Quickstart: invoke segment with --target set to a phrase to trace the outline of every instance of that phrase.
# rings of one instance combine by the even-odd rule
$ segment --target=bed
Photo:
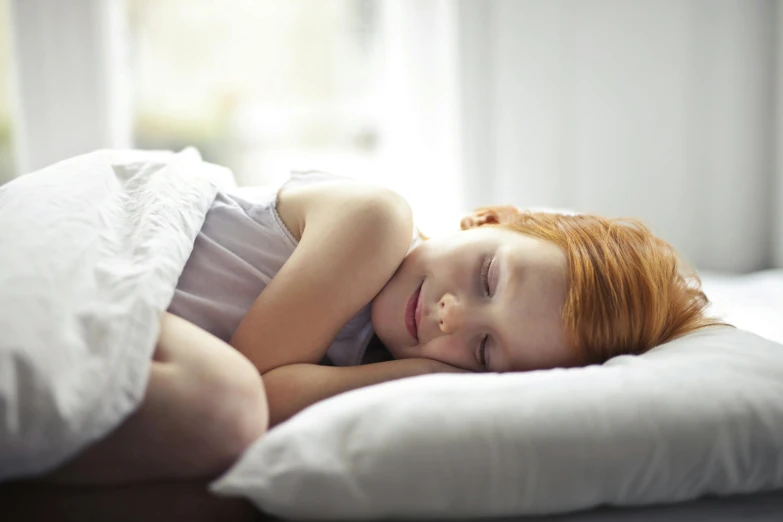
[[[579,522],[622,520],[782,520],[783,514],[783,270],[744,275],[703,274],[704,289],[713,302],[713,312],[740,328],[710,327],[637,356],[618,356],[602,365],[517,374],[431,375],[391,382],[346,393],[310,407],[255,442],[231,469],[208,486],[218,495],[248,499],[270,516],[311,520],[424,519],[483,519]],[[0,195],[0,227],[6,247],[0,279],[1,372],[0,479],[29,477],[47,471],[117,425],[143,396],[149,357],[155,343],[159,314],[165,309],[194,238],[217,191],[231,181],[230,171],[203,162],[195,151],[175,155],[102,151],[57,164],[7,185]],[[56,342],[60,348],[55,354],[42,348]],[[24,249],[51,253],[32,258]],[[52,327],[37,328],[42,319]]]
[[[579,396],[578,403],[622,433],[613,439],[607,432],[573,420],[581,413],[552,401],[566,417],[536,430],[533,423],[516,425],[502,415],[546,423],[549,419],[534,408],[507,412],[525,400],[516,399],[493,413],[467,405],[458,411],[469,423],[439,413],[439,400],[429,398],[440,393],[453,402],[470,402],[461,380],[422,378],[420,383],[390,383],[318,404],[252,447],[238,464],[211,487],[220,494],[241,496],[287,519],[437,519],[555,521],[563,522],[729,520],[769,522],[783,520],[783,444],[781,436],[783,366],[779,365],[783,351],[783,269],[743,275],[702,273],[704,289],[712,301],[711,312],[740,328],[715,328],[656,349],[653,357],[626,357],[606,363],[642,380],[641,367],[685,359],[677,350],[690,351],[694,362],[682,383],[668,378],[684,373],[675,366],[658,366],[669,373],[656,373],[654,379],[668,379],[662,392],[644,395],[644,388],[622,388],[642,402],[649,412],[607,407]],[[579,389],[579,379],[535,374],[526,393],[562,386]],[[485,403],[498,398],[488,394],[501,383],[477,380],[474,386],[485,392]],[[584,371],[582,392],[587,396],[602,387]],[[777,366],[765,375],[752,362],[760,353],[771,358],[760,366]],[[738,370],[709,380],[724,364]],[[474,427],[489,420],[505,429]],[[615,379],[602,368],[596,368],[598,378]],[[566,436],[562,430],[576,427],[584,432]],[[550,401],[555,392],[540,394],[536,400]],[[568,453],[570,445],[583,443],[584,447]],[[388,449],[401,439],[405,449]],[[617,393],[609,384],[604,397]],[[528,514],[507,517],[509,511]],[[710,371],[697,372],[711,363]]]

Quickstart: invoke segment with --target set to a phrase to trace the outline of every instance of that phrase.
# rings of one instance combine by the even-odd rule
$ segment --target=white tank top
[[[276,205],[278,191],[283,187],[328,182],[345,178],[317,171],[296,172],[280,187],[244,187],[218,193],[195,240],[192,252],[179,279],[168,311],[193,323],[223,340],[228,342],[254,301],[284,264],[297,246],[297,241],[278,215]],[[327,352],[328,363],[338,366],[360,365],[373,334],[369,303],[342,328]],[[418,233],[414,227],[411,249],[419,242]]]

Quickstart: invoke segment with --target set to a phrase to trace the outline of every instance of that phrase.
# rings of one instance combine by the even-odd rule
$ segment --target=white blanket
[[[0,188],[0,480],[37,474],[53,468],[93,441],[107,434],[138,406],[145,390],[151,357],[159,331],[159,316],[168,306],[181,271],[218,188],[234,181],[229,170],[205,163],[192,148],[181,153],[125,151],[100,151],[70,159],[14,180]]]

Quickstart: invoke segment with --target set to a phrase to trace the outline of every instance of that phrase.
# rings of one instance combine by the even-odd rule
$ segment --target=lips
[[[421,283],[411,296],[408,301],[405,308],[405,325],[410,335],[418,342],[418,325],[421,319],[421,308],[420,297],[422,284]]]

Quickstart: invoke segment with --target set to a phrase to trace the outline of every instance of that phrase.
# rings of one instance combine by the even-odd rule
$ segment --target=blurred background
[[[411,201],[419,227],[430,236],[457,227],[461,214],[474,207],[491,204],[563,208],[643,219],[701,269],[738,274],[783,266],[783,126],[783,4],[771,0],[0,0],[0,182],[74,155],[105,147],[178,150],[192,144],[206,160],[231,167],[240,185],[279,183],[291,169],[315,168],[384,184],[401,192]]]

